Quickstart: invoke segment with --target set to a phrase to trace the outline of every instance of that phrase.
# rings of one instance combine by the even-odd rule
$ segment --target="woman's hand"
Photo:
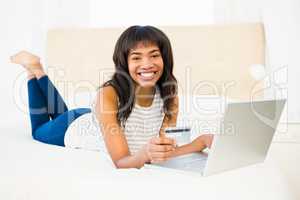
[[[166,161],[172,157],[174,152],[175,152],[176,143],[174,139],[165,137],[166,136],[162,136],[158,137],[155,137],[149,140],[147,144],[144,147],[144,154],[146,158],[146,162],[156,163],[160,163]]]
[[[211,148],[212,143],[214,136],[213,134],[206,134],[202,135],[198,137],[191,142],[191,146],[192,145],[197,148],[197,151],[201,151],[206,148]]]

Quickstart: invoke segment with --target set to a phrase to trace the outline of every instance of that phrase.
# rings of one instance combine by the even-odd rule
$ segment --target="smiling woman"
[[[136,97],[145,95],[153,94],[153,88],[156,84],[160,91],[161,98],[164,100],[163,106],[164,112],[170,119],[171,117],[170,112],[172,103],[177,94],[177,81],[173,73],[173,55],[170,42],[167,36],[160,30],[151,26],[132,26],[123,32],[116,43],[113,59],[115,66],[115,72],[111,80],[103,84],[103,86],[111,85],[116,91],[118,95],[119,105],[118,119],[119,123],[124,122],[130,114],[135,102]],[[137,91],[137,96],[135,94]]]

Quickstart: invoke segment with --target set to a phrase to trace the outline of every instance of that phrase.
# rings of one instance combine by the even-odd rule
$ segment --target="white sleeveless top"
[[[133,155],[135,153],[154,136],[158,136],[163,120],[164,116],[163,107],[163,101],[160,95],[158,87],[156,88],[156,92],[153,100],[151,106],[147,107],[143,107],[135,104],[131,113],[129,117],[125,123],[124,131],[130,151]],[[66,132],[64,140],[66,147],[76,148],[80,148],[90,150],[102,151],[107,152],[101,131],[98,121],[95,115],[95,105],[93,102],[92,108],[92,112],[83,115],[78,118],[71,123]]]

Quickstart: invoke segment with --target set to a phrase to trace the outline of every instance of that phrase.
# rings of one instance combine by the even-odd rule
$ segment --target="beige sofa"
[[[220,95],[232,98],[245,100],[253,97],[256,99],[262,97],[262,83],[254,79],[251,74],[251,66],[258,64],[264,65],[265,59],[265,46],[264,29],[262,24],[251,23],[249,24],[217,25],[193,26],[160,27],[169,37],[171,41],[174,53],[175,67],[174,65],[175,75],[179,82],[179,93],[209,95]],[[117,39],[121,33],[126,28],[107,28],[103,29],[99,28],[95,29],[89,28],[54,29],[49,31],[47,39],[46,61],[49,67],[47,71],[65,97],[67,93],[83,90],[92,91],[105,80],[107,80],[114,69],[112,59],[113,50]]]

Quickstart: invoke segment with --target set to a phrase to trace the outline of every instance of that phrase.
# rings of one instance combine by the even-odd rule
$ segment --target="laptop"
[[[150,165],[169,168],[200,173],[201,175],[206,176],[229,170],[235,169],[263,162],[265,159],[280,119],[281,114],[285,104],[286,100],[282,100],[270,100],[247,102],[237,102],[228,104],[223,118],[220,123],[220,133],[215,134],[211,148],[208,152],[207,150],[197,153],[188,154],[172,158],[164,163]],[[185,138],[184,134],[188,130],[184,129],[182,133]]]

